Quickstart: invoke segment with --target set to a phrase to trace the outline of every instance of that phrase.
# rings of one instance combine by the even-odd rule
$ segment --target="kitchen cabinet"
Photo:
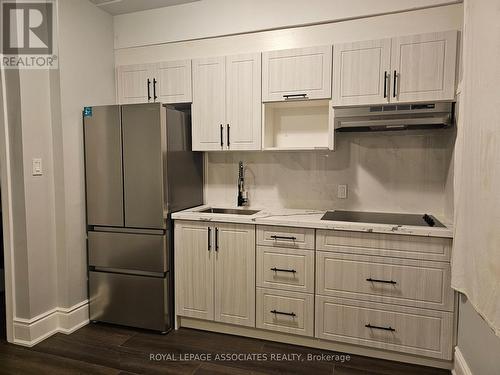
[[[318,47],[312,47],[263,52],[262,57],[262,98],[263,102],[292,100],[295,99],[329,99],[331,96],[331,82],[332,46],[322,46]]]
[[[368,104],[383,104],[388,102],[389,92],[389,76],[391,68],[390,64],[391,52],[391,39],[376,40],[348,43],[340,43],[334,45],[334,55],[333,104],[338,106]]]
[[[455,99],[455,88],[457,37],[457,31],[442,32],[392,38],[391,57],[391,62],[393,74],[393,90],[391,102],[409,102],[420,101],[451,100]]]
[[[196,318],[210,320],[214,320],[214,264],[216,255],[212,248],[212,240],[211,236],[213,228],[202,222],[175,222],[175,280],[176,292],[175,296],[176,310],[176,314]]]
[[[334,92],[332,100],[334,106],[361,105],[449,100],[455,100],[455,85],[457,46],[457,31],[448,31],[390,38],[386,39],[347,43],[334,44],[334,71],[333,82]]]
[[[261,138],[261,67],[260,54],[251,54],[193,60],[193,131],[193,150],[203,151],[224,150],[260,150]]]
[[[216,224],[214,238],[215,254],[215,321],[254,327],[255,323],[255,226],[251,225],[231,224]]]
[[[155,76],[155,64],[139,64],[137,65],[119,66],[117,69],[117,78],[118,98],[119,104],[126,104],[145,103],[154,101],[153,94],[153,80]]]
[[[157,97],[156,101],[163,103],[187,103],[192,102],[192,85],[191,74],[192,76],[191,60],[181,60],[177,61],[161,62],[156,65],[156,78],[157,82],[156,93]]]
[[[209,223],[177,221],[175,227],[176,305],[176,315],[253,327],[255,326],[255,226],[241,224]]]
[[[152,64],[145,64],[122,66],[117,67],[117,80],[118,98],[119,104],[128,104],[154,102],[169,103],[186,103],[192,101],[191,78],[191,60],[182,60],[178,61],[163,62]]]

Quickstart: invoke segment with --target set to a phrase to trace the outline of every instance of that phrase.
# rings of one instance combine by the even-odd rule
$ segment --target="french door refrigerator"
[[[202,204],[203,200],[203,170],[202,153],[191,152],[191,119],[189,107],[167,106],[158,103],[140,104],[85,107],[83,113],[84,131],[87,216],[87,241],[89,272],[89,308],[91,321],[99,321],[166,332],[171,329],[173,322],[173,227],[170,213]]]

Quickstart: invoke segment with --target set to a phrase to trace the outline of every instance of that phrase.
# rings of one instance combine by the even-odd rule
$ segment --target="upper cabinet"
[[[145,103],[154,101],[153,96],[152,87],[155,74],[154,64],[141,64],[139,65],[118,66],[117,71],[117,78],[118,98],[119,104],[124,104]]]
[[[455,98],[455,90],[457,31],[425,34],[362,42],[334,44],[334,75],[333,80],[334,94],[332,100],[334,106],[384,104],[389,103],[452,100]]]
[[[453,100],[455,95],[456,58],[457,48],[457,31],[425,34],[393,38],[391,52],[391,62],[393,74],[393,94],[390,100],[400,102],[438,100]]]
[[[156,89],[157,101],[164,103],[187,103],[192,102],[191,62],[191,60],[179,60],[181,61],[163,62],[156,64],[156,75],[157,85]]]
[[[151,102],[174,103],[186,103],[192,101],[191,82],[191,60],[180,60],[182,61],[164,62],[153,64],[147,64],[120,66],[117,69],[118,100],[120,104],[145,103]]]
[[[331,82],[332,46],[322,46],[320,47],[313,47],[265,52],[262,55],[263,72],[262,79],[262,102],[281,101],[295,99],[329,99],[331,96]]]
[[[382,104],[388,102],[388,76],[390,71],[391,45],[391,39],[378,40],[338,44],[334,45],[334,60],[333,101],[334,105]]]
[[[232,150],[261,150],[261,53],[240,55],[193,60],[193,90],[192,123],[193,150],[199,151]]]

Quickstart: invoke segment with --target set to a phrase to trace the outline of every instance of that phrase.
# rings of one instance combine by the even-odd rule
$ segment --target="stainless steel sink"
[[[257,210],[243,209],[236,209],[216,208],[209,208],[199,211],[201,213],[206,213],[223,214],[244,215],[252,215],[261,211]]]

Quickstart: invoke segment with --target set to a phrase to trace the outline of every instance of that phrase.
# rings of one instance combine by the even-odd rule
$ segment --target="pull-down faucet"
[[[241,161],[239,162],[238,179],[238,190],[237,205],[240,206],[244,206],[248,205],[248,198],[246,190],[245,192],[244,181],[244,169],[243,162]]]

